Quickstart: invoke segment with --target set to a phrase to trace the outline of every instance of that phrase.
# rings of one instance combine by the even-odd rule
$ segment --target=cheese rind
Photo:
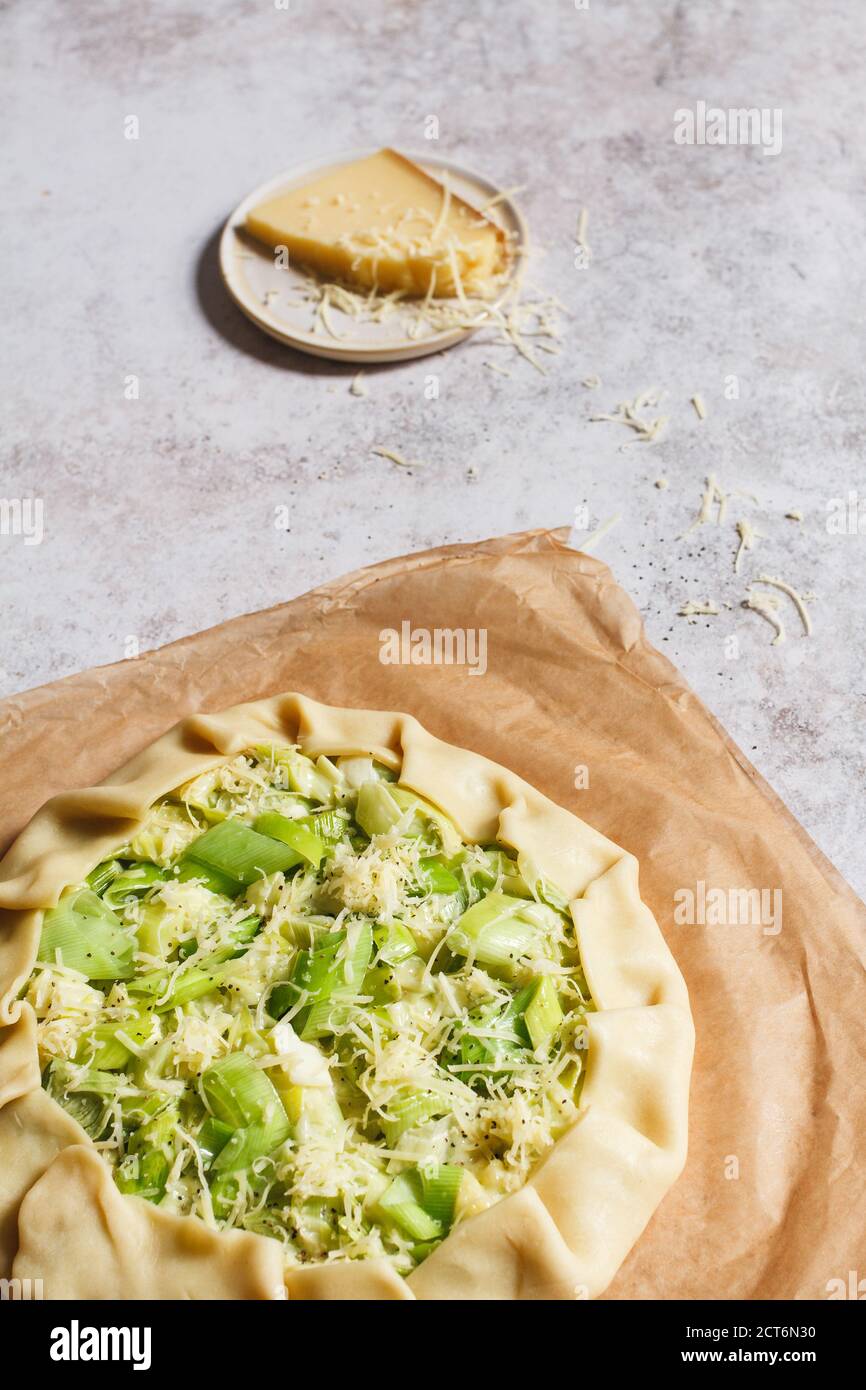
[[[315,182],[289,190],[256,206],[246,217],[246,230],[272,248],[286,246],[290,258],[328,278],[335,278],[361,287],[416,296],[453,297],[462,293],[487,299],[501,286],[508,264],[508,241],[502,229],[430,175],[392,149],[384,149],[371,156],[336,169]]]

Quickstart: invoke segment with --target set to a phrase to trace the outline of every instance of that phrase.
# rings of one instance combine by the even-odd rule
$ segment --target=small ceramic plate
[[[331,306],[327,317],[338,337],[332,335],[321,323],[315,328],[316,302],[302,298],[305,286],[308,290],[312,276],[300,268],[275,266],[273,249],[257,242],[242,230],[248,211],[255,205],[286,190],[313,181],[334,168],[374,154],[378,146],[297,165],[256,188],[237,207],[226,222],[220,241],[220,270],[227,289],[241,310],[267,334],[305,353],[335,360],[363,363],[405,360],[438,352],[466,338],[473,329],[426,330],[418,337],[409,337],[409,328],[417,322],[411,311],[398,308],[381,323],[361,322]],[[447,170],[453,191],[478,208],[503,193],[497,186],[454,161],[427,153],[407,156],[427,172],[440,179]],[[513,236],[514,256],[509,274],[513,279],[527,242],[527,229],[522,216],[507,194],[486,214]]]

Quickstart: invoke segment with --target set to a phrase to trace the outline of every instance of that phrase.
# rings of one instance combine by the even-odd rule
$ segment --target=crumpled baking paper
[[[866,1197],[861,1140],[866,1128],[866,981],[863,968],[866,909],[665,658],[650,646],[633,603],[600,561],[568,548],[563,532],[530,532],[393,559],[350,575],[278,607],[240,618],[140,657],[69,678],[0,702],[0,851],[51,794],[99,781],[183,717],[292,689],[329,703],[410,712],[434,734],[506,765],[640,858],[642,898],[651,906],[687,980],[697,1032],[688,1165],[604,1296],[611,1298],[836,1298],[866,1296]],[[463,631],[472,664],[404,664],[379,657],[435,649],[435,630]]]

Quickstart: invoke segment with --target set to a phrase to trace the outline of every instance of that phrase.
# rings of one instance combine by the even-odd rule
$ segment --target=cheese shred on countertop
[[[409,469],[416,467],[425,467],[423,460],[412,460],[408,459],[403,455],[396,451],[385,447],[374,447],[371,452],[376,455],[392,462],[401,467]]]
[[[739,537],[739,541],[734,560],[734,571],[738,572],[743,554],[754,547],[757,539],[761,538],[762,533],[756,530],[747,519],[739,519],[736,524],[736,530]]]
[[[776,634],[772,641],[772,645],[778,645],[786,640],[785,628],[778,611],[778,601],[769,595],[750,592],[743,601],[743,607],[759,613],[774,627]]]
[[[644,410],[658,407],[662,398],[656,388],[649,388],[639,393],[633,401],[620,401],[612,413],[601,413],[590,417],[590,422],[604,422],[624,424],[635,433],[636,438],[629,443],[652,443],[660,437],[668,422],[669,417],[665,415],[647,418],[639,413]],[[620,449],[629,448],[630,444],[623,444]]]
[[[695,622],[699,616],[717,616],[720,611],[718,606],[712,600],[696,601],[689,600],[679,609],[678,616],[684,617]]]
[[[755,582],[774,587],[789,597],[793,603],[801,620],[806,635],[812,635],[812,623],[803,597],[795,588],[779,578],[770,576],[766,574],[760,574],[756,576]]]
[[[594,531],[584,538],[579,541],[579,549],[586,552],[592,550],[596,545],[621,519],[621,514],[618,513],[613,515],[604,522]]]

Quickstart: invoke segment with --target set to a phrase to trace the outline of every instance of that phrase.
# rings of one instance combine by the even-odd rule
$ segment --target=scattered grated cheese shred
[[[639,413],[644,409],[657,407],[662,399],[656,388],[650,388],[639,393],[633,401],[620,401],[612,413],[601,413],[590,417],[590,422],[606,422],[624,424],[638,436],[630,443],[653,443],[661,436],[669,420],[669,416],[663,415],[647,419]],[[629,447],[626,443],[621,449]]]
[[[679,611],[678,616],[685,617],[693,624],[699,616],[717,616],[720,611],[718,606],[712,601],[708,599],[701,602],[690,600],[683,604]]]
[[[501,191],[489,199],[481,206],[480,211],[486,212],[503,202],[511,199],[525,190],[526,185],[516,185],[512,187]]]
[[[442,174],[443,197],[438,218],[431,233],[431,240],[434,244],[441,239],[451,206],[451,193],[450,178],[446,169]],[[454,249],[452,244],[450,248],[453,256]]]
[[[611,516],[594,531],[580,541],[579,548],[583,551],[589,551],[594,548],[599,541],[621,520],[621,514],[618,513]]]
[[[804,598],[795,588],[779,578],[770,576],[766,574],[759,574],[754,582],[774,587],[790,598],[795,607],[803,625],[805,635],[812,636],[812,625],[810,616],[805,605]]]
[[[580,211],[578,219],[576,234],[576,245],[583,254],[584,264],[588,263],[592,255],[592,251],[586,239],[587,234],[589,214],[587,208],[583,207]]]
[[[517,270],[503,288],[499,299],[491,300],[467,296],[452,245],[444,250],[454,281],[455,295],[451,300],[435,297],[436,274],[434,268],[424,299],[409,298],[402,290],[381,294],[375,288],[363,294],[344,285],[307,276],[298,293],[312,306],[312,329],[342,341],[348,337],[334,319],[332,310],[359,324],[384,324],[400,316],[405,337],[415,342],[444,333],[488,331],[495,334],[490,345],[510,348],[543,375],[546,369],[537,354],[557,355],[561,350],[562,330],[559,322],[566,311],[557,297],[524,286],[525,251],[521,252]]]
[[[776,634],[772,641],[771,645],[778,645],[786,640],[784,625],[778,613],[779,601],[771,595],[750,592],[743,601],[743,607],[759,613],[763,617],[774,627]]]
[[[747,519],[739,519],[736,524],[736,530],[739,537],[739,541],[734,560],[734,572],[739,572],[740,564],[743,554],[747,551],[753,549],[757,539],[761,538],[762,533],[756,530]]]
[[[408,459],[403,455],[396,451],[385,447],[374,447],[371,451],[373,454],[388,460],[401,467],[409,469],[416,467],[425,467],[424,461],[419,460],[412,460]]]
[[[715,473],[709,473],[706,478],[699,511],[695,519],[679,539],[682,539],[699,526],[710,523],[720,524],[723,519],[723,507],[726,502],[726,496],[721,490]],[[718,505],[718,512],[714,519],[712,509]]]

